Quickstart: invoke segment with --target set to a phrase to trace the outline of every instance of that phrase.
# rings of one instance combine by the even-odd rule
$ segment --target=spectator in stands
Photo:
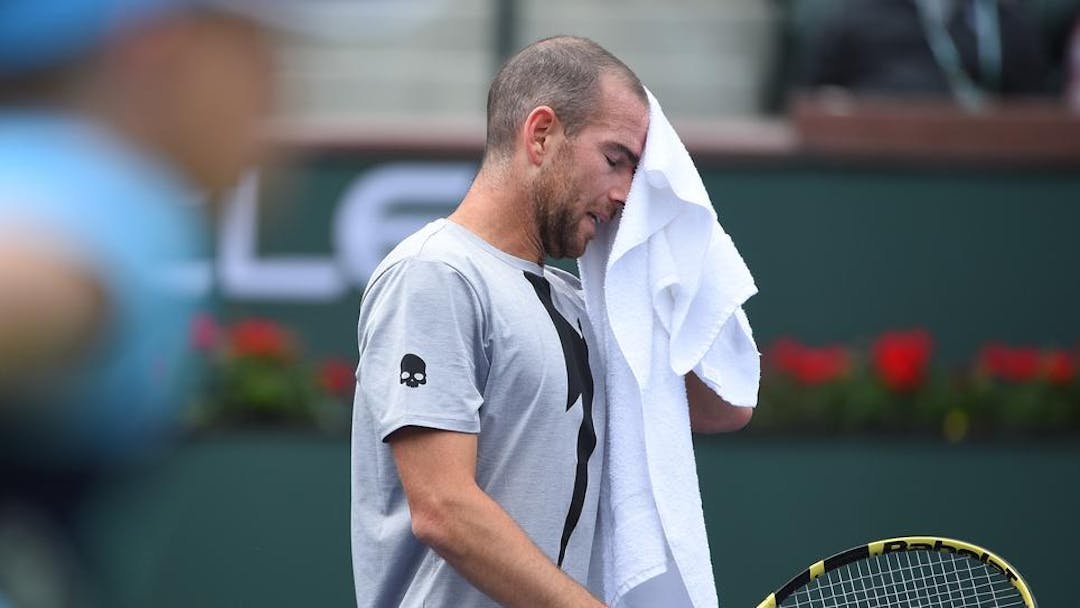
[[[844,0],[820,30],[809,50],[804,70],[803,84],[810,87],[839,87],[861,96],[918,97],[951,96],[968,106],[1001,96],[1028,96],[1048,93],[1048,69],[1039,31],[1026,6],[1018,0]]]

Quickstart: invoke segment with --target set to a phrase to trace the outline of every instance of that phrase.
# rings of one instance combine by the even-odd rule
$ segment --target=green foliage
[[[335,434],[343,433],[348,427],[348,409],[354,384],[352,369],[346,362],[332,358],[316,365],[305,360],[295,337],[278,324],[262,319],[246,319],[226,327],[219,326],[212,318],[203,317],[197,320],[193,329],[192,342],[202,356],[200,363],[203,388],[191,410],[190,421],[195,428],[214,428],[246,426],[312,428]]]

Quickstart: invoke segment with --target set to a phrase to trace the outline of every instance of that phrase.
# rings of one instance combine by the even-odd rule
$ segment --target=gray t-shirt
[[[360,355],[352,434],[352,550],[357,602],[360,607],[467,607],[496,605],[412,534],[408,507],[386,437],[405,426],[419,426],[478,435],[476,478],[479,486],[508,512],[538,547],[574,579],[586,585],[591,561],[603,454],[605,403],[601,354],[586,315],[579,282],[573,275],[511,256],[449,220],[437,220],[401,242],[373,273],[361,306],[358,330]]]

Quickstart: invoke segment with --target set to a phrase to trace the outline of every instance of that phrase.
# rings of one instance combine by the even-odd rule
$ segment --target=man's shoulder
[[[382,260],[369,279],[367,288],[367,292],[385,276],[397,272],[408,272],[412,269],[424,269],[430,272],[450,273],[458,275],[467,283],[472,283],[476,279],[469,253],[468,246],[449,229],[447,220],[441,219],[432,222],[404,239]]]

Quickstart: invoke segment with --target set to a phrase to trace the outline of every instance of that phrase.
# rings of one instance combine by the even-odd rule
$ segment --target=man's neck
[[[536,262],[543,265],[545,256],[539,237],[539,231],[535,224],[534,213],[527,195],[510,180],[499,179],[494,171],[482,169],[459,206],[448,219],[468,229],[498,249],[519,258]]]

